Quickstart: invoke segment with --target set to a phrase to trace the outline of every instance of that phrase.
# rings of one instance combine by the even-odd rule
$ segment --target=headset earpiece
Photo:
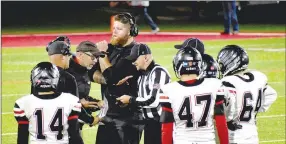
[[[129,13],[123,13],[124,16],[129,19],[129,22],[131,26],[130,29],[130,36],[136,37],[137,36],[139,31],[137,25],[136,26],[136,21],[134,17]]]

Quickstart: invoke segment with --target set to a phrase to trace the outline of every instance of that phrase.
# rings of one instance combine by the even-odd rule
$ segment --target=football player
[[[79,102],[79,98],[71,94],[67,93],[57,92],[57,89],[60,75],[59,70],[57,67],[49,62],[41,62],[35,66],[31,72],[31,78],[30,76],[31,83],[33,90],[33,94],[22,97],[15,102],[14,109],[14,115],[18,123],[18,135],[17,144],[44,144],[48,143],[67,144],[84,144],[79,134],[78,125],[78,115],[81,110],[81,105]]]
[[[214,78],[203,79],[205,78],[198,79],[198,77],[202,71],[202,58],[200,53],[196,49],[190,48],[179,50],[173,60],[173,67],[177,77],[181,79],[179,81],[170,83],[165,85],[161,88],[163,94],[160,98],[162,109],[161,119],[162,125],[162,144],[190,144],[194,143],[211,144],[216,144],[215,135],[215,131],[213,117],[215,120],[219,138],[221,144],[228,144],[228,133],[223,104],[224,100],[224,94],[221,88],[221,80]]]
[[[205,54],[202,55],[203,63],[203,73],[201,73],[202,76],[200,77],[207,78],[219,78],[219,68],[218,64],[211,55]]]
[[[230,123],[228,123],[229,129],[229,133],[230,143],[243,144],[258,144],[259,142],[257,129],[256,122],[256,116],[258,112],[264,112],[268,110],[272,103],[276,100],[277,96],[276,91],[272,87],[267,84],[267,76],[260,72],[256,70],[248,70],[249,58],[247,53],[244,49],[239,46],[235,45],[227,45],[218,53],[217,60],[220,67],[222,80],[224,84],[234,88],[235,98],[231,104],[226,103],[226,108],[232,104],[236,105],[235,106],[234,113],[230,113],[226,112],[226,114],[229,119],[233,119],[232,125],[237,125],[238,123],[243,127],[240,129],[236,129],[234,132]]]

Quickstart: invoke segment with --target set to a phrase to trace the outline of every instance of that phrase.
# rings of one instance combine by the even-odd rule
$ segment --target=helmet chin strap
[[[197,78],[198,79],[199,79],[203,76],[205,69],[206,71],[207,66],[206,62],[204,65],[204,63],[200,64],[204,66],[201,68],[200,66],[200,72]]]
[[[176,73],[176,77],[180,79],[181,77],[181,76],[178,72],[180,71],[182,67],[182,63],[181,63],[179,68],[180,69],[176,70],[175,75]]]

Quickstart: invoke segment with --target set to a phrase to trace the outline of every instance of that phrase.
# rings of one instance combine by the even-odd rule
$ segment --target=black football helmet
[[[198,50],[191,48],[187,49],[180,49],[175,56],[173,60],[173,68],[178,79],[181,75],[186,74],[195,74],[200,75],[200,74],[202,71],[202,58],[200,53]]]
[[[58,69],[56,66],[49,62],[40,62],[32,69],[30,79],[33,90],[39,92],[43,92],[56,91],[59,81],[60,74]]]
[[[247,53],[244,49],[239,46],[235,45],[227,45],[219,52],[217,57],[217,61],[219,65],[222,77],[229,75],[231,75],[237,72],[244,70],[248,68],[249,60],[248,54]]]
[[[218,64],[215,59],[211,56],[207,54],[203,54],[202,58],[203,60],[203,69],[202,76],[200,77],[205,78],[219,78],[219,68]]]

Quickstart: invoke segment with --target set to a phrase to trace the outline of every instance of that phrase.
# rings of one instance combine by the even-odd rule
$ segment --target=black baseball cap
[[[96,57],[103,55],[104,55],[104,54],[100,52],[101,51],[97,48],[96,44],[90,41],[83,41],[77,46],[76,51],[79,52],[89,52],[95,56]]]
[[[177,49],[180,49],[188,47],[194,48],[198,50],[201,54],[204,54],[204,45],[201,40],[200,40],[196,38],[189,38],[185,40],[183,44],[179,45],[177,45],[173,46]]]
[[[50,43],[47,47],[47,51],[49,56],[51,55],[58,54],[67,55],[71,55],[70,48],[68,44],[66,42],[62,41],[57,41]]]
[[[134,61],[136,61],[139,56],[144,55],[151,54],[151,51],[149,47],[145,44],[136,44],[132,47],[130,55],[126,57],[126,59]]]

